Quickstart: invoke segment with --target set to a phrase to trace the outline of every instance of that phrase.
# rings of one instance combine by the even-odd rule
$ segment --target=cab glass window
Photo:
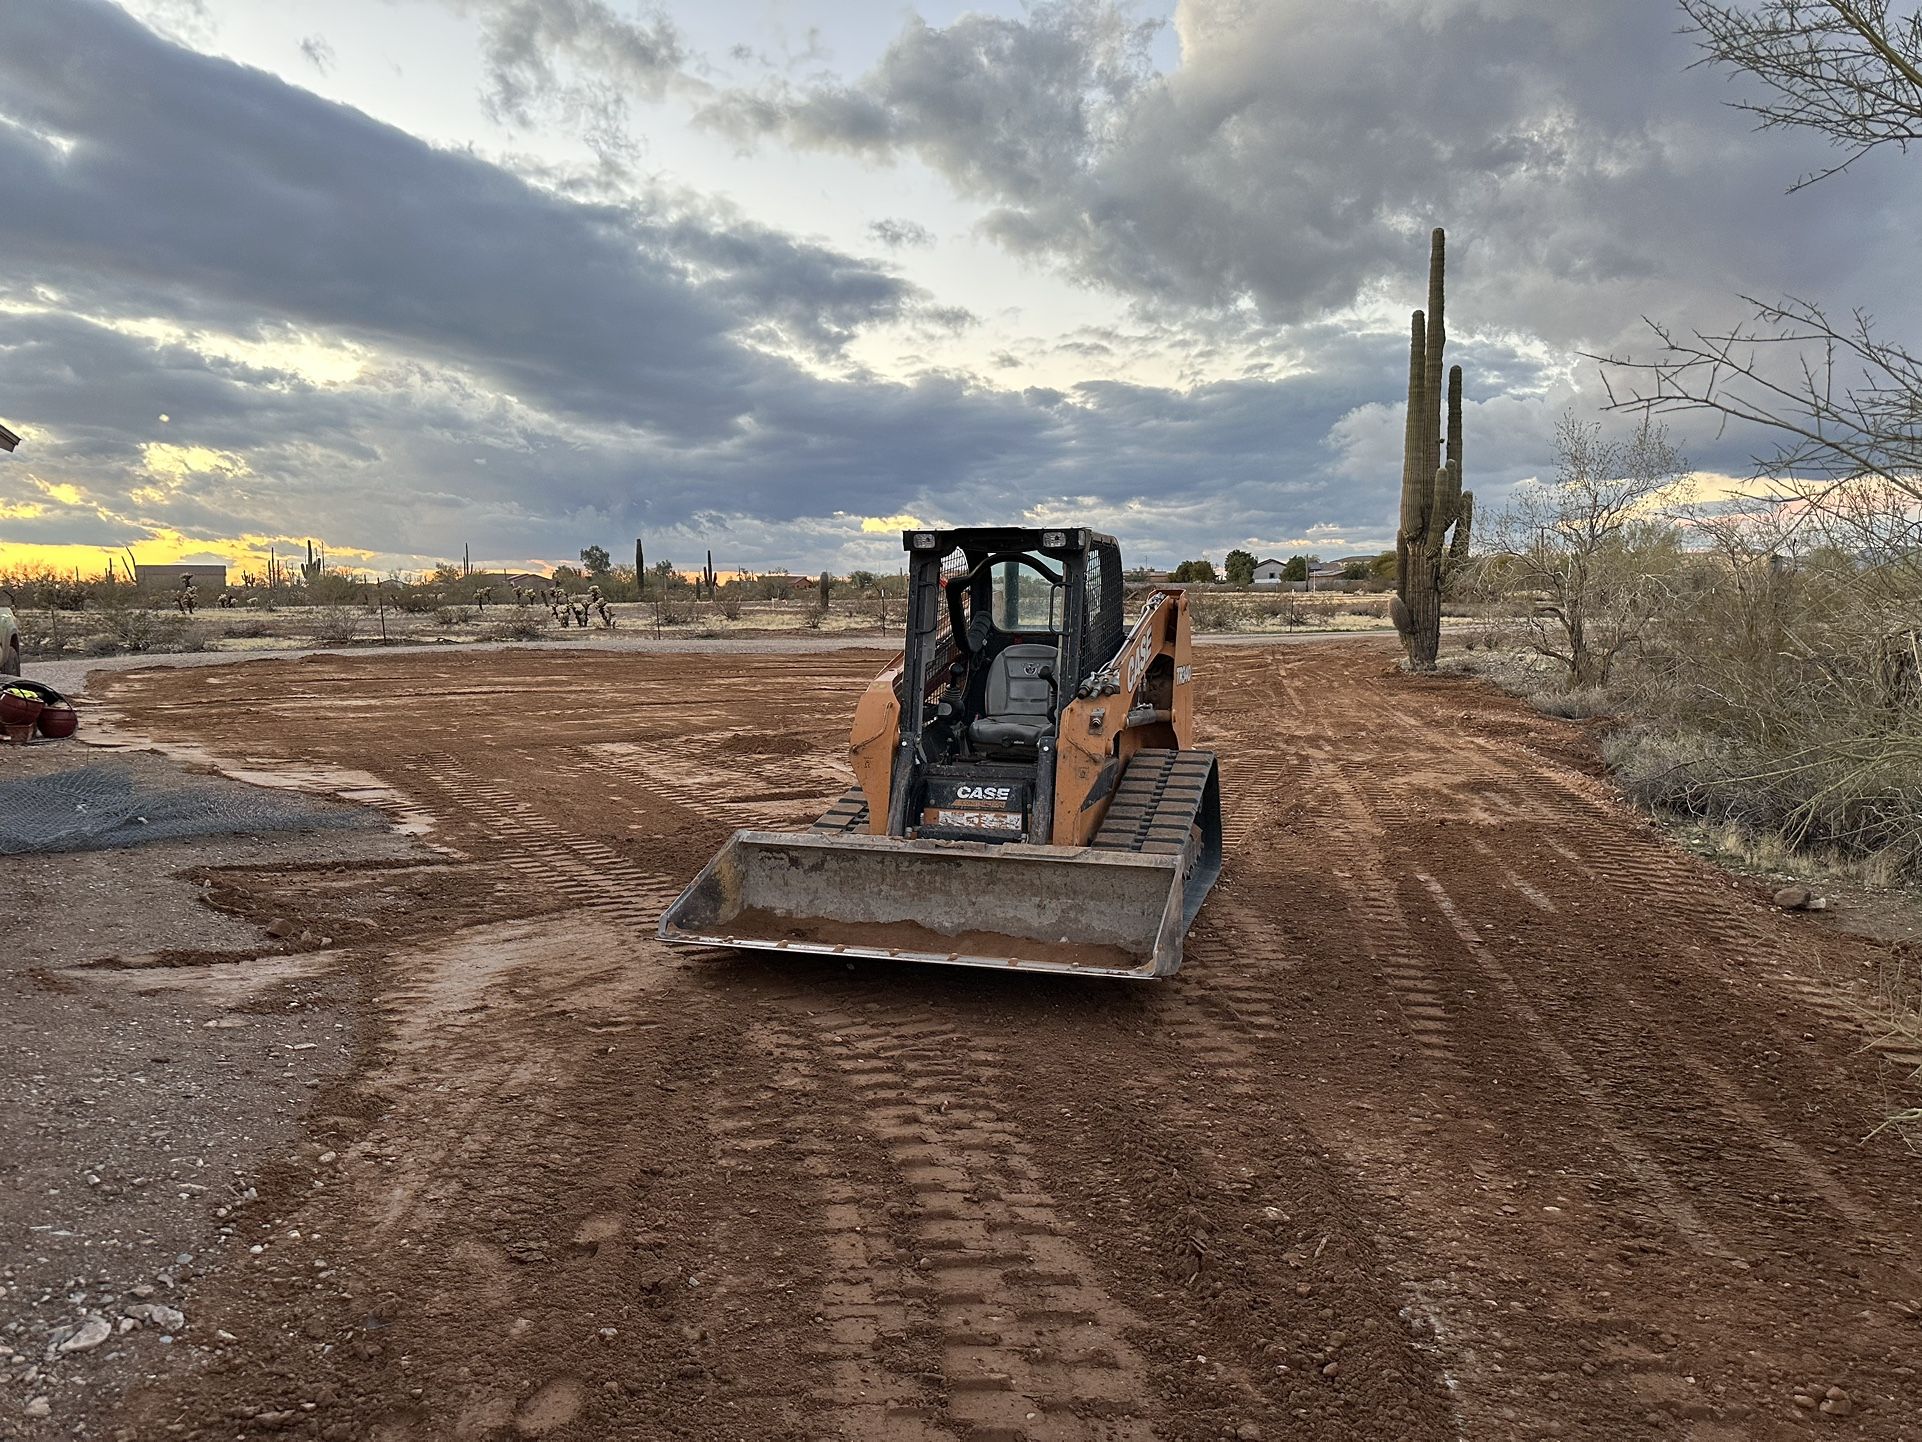
[[[992,617],[995,625],[1004,632],[1049,632],[1059,628],[1065,603],[1059,588],[1040,572],[1010,559],[993,567]],[[1050,569],[1058,571],[1059,567],[1044,558],[1036,557]]]

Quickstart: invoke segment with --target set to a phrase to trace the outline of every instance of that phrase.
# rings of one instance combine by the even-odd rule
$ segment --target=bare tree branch
[[[1911,499],[1922,500],[1922,359],[1901,345],[1876,338],[1867,312],[1855,311],[1846,327],[1835,325],[1817,304],[1792,298],[1770,303],[1744,298],[1753,311],[1748,321],[1726,332],[1696,331],[1684,336],[1648,320],[1661,349],[1653,359],[1591,355],[1602,364],[1611,408],[1655,415],[1702,411],[1761,427],[1778,437],[1774,453],[1753,456],[1757,478],[1778,483],[1780,494],[1810,506],[1826,505],[1840,490],[1869,478]]]
[[[1790,189],[1798,189],[1842,171],[1873,149],[1890,144],[1903,151],[1922,135],[1922,14],[1890,15],[1890,0],[1765,0],[1757,10],[1713,0],[1680,0],[1703,53],[1702,63],[1725,66],[1757,78],[1774,94],[1768,101],[1734,101],[1735,106],[1758,117],[1763,128],[1794,127],[1815,130],[1851,153],[1835,165],[1802,178]]]
[[[1535,597],[1523,627],[1533,649],[1568,666],[1570,684],[1579,688],[1605,684],[1616,658],[1639,638],[1663,597],[1662,577],[1679,556],[1675,527],[1661,515],[1659,503],[1671,497],[1689,473],[1689,463],[1671,445],[1661,424],[1647,416],[1629,441],[1604,442],[1600,427],[1564,413],[1556,427],[1556,478],[1519,486],[1495,524],[1491,561],[1504,587]]]

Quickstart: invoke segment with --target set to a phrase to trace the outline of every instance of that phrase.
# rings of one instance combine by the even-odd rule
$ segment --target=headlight
[[[1058,549],[1065,548],[1068,544],[1068,532],[1055,530],[1042,532],[1042,544],[1044,549]]]
[[[918,550],[931,550],[936,548],[938,544],[938,537],[934,532],[912,532],[911,541],[911,548]]]

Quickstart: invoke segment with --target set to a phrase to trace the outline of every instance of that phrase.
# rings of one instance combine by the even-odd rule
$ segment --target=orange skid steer
[[[1193,745],[1192,635],[1186,596],[1180,589],[1154,589],[1131,627],[1124,622],[1121,559],[1116,541],[1083,528],[988,527],[904,532],[909,564],[905,648],[857,703],[849,753],[858,782],[806,832],[738,831],[659,920],[664,942],[1135,978],[1166,976],[1179,968],[1183,937],[1221,867],[1221,805],[1216,757]]]

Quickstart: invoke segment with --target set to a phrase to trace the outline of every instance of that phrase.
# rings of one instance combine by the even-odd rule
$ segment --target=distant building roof
[[[227,583],[227,567],[220,563],[194,564],[175,563],[157,564],[143,562],[136,566],[136,583],[143,588],[165,587],[178,588],[184,579],[191,577],[198,587],[203,585],[225,587]]]

